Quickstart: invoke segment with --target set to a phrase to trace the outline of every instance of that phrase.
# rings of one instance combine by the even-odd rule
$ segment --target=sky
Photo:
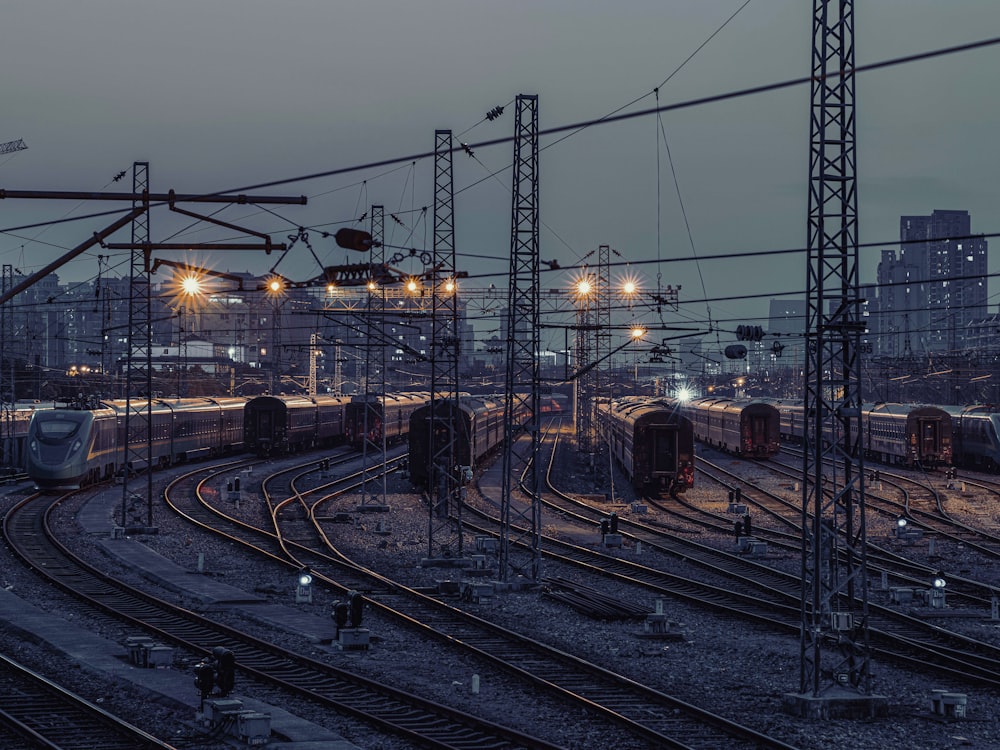
[[[129,191],[133,162],[148,162],[151,191],[308,196],[307,206],[226,207],[218,217],[283,242],[303,226],[322,265],[360,261],[322,233],[357,226],[372,204],[385,206],[387,258],[400,248],[432,248],[433,160],[434,135],[447,128],[469,145],[512,136],[516,95],[536,93],[542,130],[655,107],[806,77],[810,70],[812,4],[803,0],[406,0],[284,0],[280,3],[255,0],[12,0],[4,4],[0,65],[4,71],[1,142],[23,138],[29,149],[0,157],[0,188],[11,190]],[[734,329],[739,322],[764,323],[769,296],[805,289],[806,255],[710,259],[714,256],[806,246],[809,118],[809,88],[795,87],[591,127],[578,133],[543,136],[539,168],[540,257],[567,266],[594,260],[597,246],[608,245],[633,267],[612,272],[639,276],[643,290],[681,286],[678,322]],[[900,217],[951,208],[970,210],[974,233],[1000,232],[998,200],[1000,103],[995,94],[1000,45],[861,74],[857,80],[859,242],[895,247]],[[512,144],[507,142],[454,155],[456,265],[469,272],[472,288],[506,287],[510,253]],[[995,0],[857,0],[855,25],[856,63],[861,65],[1000,36],[1000,4]],[[24,229],[28,225],[125,208],[120,203],[0,199],[0,261],[30,274],[114,221],[113,215]],[[160,253],[161,257],[261,275],[273,267],[295,281],[317,275],[317,261],[301,242],[283,257],[254,252]],[[155,209],[149,222],[153,242],[233,241],[236,234]],[[113,275],[128,272],[124,252],[95,248],[59,271],[63,281],[94,279],[103,261]],[[874,281],[879,248],[862,251],[861,281]],[[567,287],[571,271],[544,273],[543,289]],[[395,265],[404,272],[421,271],[408,256]],[[996,241],[990,271],[1000,267],[1000,241]],[[505,113],[491,122],[484,115],[499,104]],[[127,228],[108,241],[127,242]]]

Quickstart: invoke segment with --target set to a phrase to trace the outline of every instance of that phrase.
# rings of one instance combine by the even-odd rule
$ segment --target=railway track
[[[54,683],[50,680],[0,654],[0,745],[6,750],[116,750],[175,750],[174,746],[163,742]]]
[[[780,549],[797,555],[801,548],[801,533],[799,526],[801,515],[801,505],[765,488],[733,471],[700,457],[699,467],[702,477],[729,488],[737,485],[742,489],[741,502],[751,508],[758,519],[763,517],[774,522],[768,525],[757,523],[753,536],[767,542],[770,548]],[[926,588],[930,580],[941,574],[940,566],[919,563],[893,551],[884,544],[875,543],[869,538],[867,550],[868,577],[881,577],[885,587],[893,586]],[[967,606],[990,609],[993,600],[1000,592],[997,586],[974,580],[956,573],[948,573],[949,592],[954,602]],[[669,511],[675,513],[678,504],[688,508],[685,516],[688,520],[725,533],[727,521],[708,511],[679,501]],[[876,496],[872,512],[881,513],[894,523],[902,511],[902,505],[884,506]],[[778,465],[767,468],[784,476],[795,477]],[[839,554],[844,555],[846,550],[840,549]]]
[[[801,625],[799,577],[648,525],[621,518],[618,531],[631,543],[640,542],[643,548],[686,560],[711,573],[716,584],[678,576],[624,559],[549,537],[544,538],[544,554],[549,558],[622,581],[643,586],[662,595],[675,596],[725,613],[768,623],[782,631],[797,634]],[[963,636],[884,607],[870,604],[868,629],[876,655],[919,670],[932,670],[949,678],[1000,687],[1000,648]],[[555,491],[547,474],[550,490],[544,497],[545,504],[564,518],[575,517],[591,529],[605,514],[587,503]],[[498,534],[499,520],[482,509],[473,510],[484,522],[473,524],[468,508],[462,522],[471,530],[483,534]]]
[[[301,475],[288,480],[289,498],[269,495],[268,503],[279,523],[289,502],[307,507],[309,518],[318,519],[311,544],[302,544],[301,510],[295,514],[294,541],[272,529],[255,528],[235,519],[225,520],[220,512],[190,498],[192,493],[171,491],[172,503],[188,518],[216,530],[225,522],[225,533],[252,549],[261,549],[277,558],[277,550],[286,550],[293,557],[289,566],[307,566],[317,579],[341,594],[353,589],[364,594],[366,606],[377,608],[382,614],[399,619],[420,632],[464,650],[578,707],[617,724],[624,730],[658,748],[714,749],[720,747],[790,750],[791,746],[557,649],[488,622],[428,594],[402,586],[346,558],[329,545],[323,526],[331,516],[325,505],[338,495],[329,482],[305,491],[297,486],[305,479]],[[349,493],[357,487],[348,482],[338,492]],[[315,473],[318,467],[310,465],[301,474]],[[269,493],[276,491],[274,479],[268,480]],[[317,491],[322,496],[310,502],[306,498]]]
[[[234,652],[240,672],[337,711],[362,719],[376,727],[403,737],[422,747],[479,750],[483,747],[514,750],[520,748],[557,748],[539,738],[491,723],[471,715],[289,651],[136,590],[104,574],[74,556],[53,538],[46,517],[60,498],[33,495],[12,508],[3,520],[6,540],[23,561],[58,586],[91,605],[196,654],[207,655],[220,644]]]

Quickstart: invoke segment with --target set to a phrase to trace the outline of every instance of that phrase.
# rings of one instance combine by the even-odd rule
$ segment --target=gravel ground
[[[1000,693],[972,686],[951,683],[884,664],[874,663],[875,692],[889,699],[889,716],[882,719],[806,721],[782,712],[782,695],[798,690],[799,640],[674,601],[665,603],[672,629],[684,639],[666,642],[640,638],[641,623],[600,622],[588,619],[534,591],[497,596],[481,604],[461,604],[483,617],[538,638],[673,695],[746,724],[804,750],[862,748],[932,750],[955,747],[1000,748]],[[585,715],[566,716],[566,706],[473,659],[452,656],[444,649],[374,615],[365,615],[375,643],[365,656],[336,654],[229,614],[233,622],[257,634],[374,677],[392,678],[399,686],[501,722],[532,729],[543,727],[548,739],[570,748],[616,747],[625,750],[643,747]],[[345,554],[411,586],[430,586],[445,573],[416,565],[426,552],[427,514],[403,477],[397,475],[389,486],[389,514],[363,517],[361,523],[330,525],[332,538]],[[192,569],[198,551],[208,551],[209,569],[219,578],[288,604],[286,573],[232,548],[223,549],[162,510],[156,520],[161,534],[141,540],[163,554]],[[88,673],[1,630],[0,647],[115,712],[130,716],[141,695],[119,681]],[[5,547],[0,554],[5,586],[41,606],[48,606],[79,623],[121,643],[123,628],[83,612],[71,600],[47,590],[34,575],[13,562]],[[395,750],[407,744],[375,733],[363,724],[273,696],[278,704],[334,729],[363,748]],[[189,711],[156,703],[144,728],[160,736],[188,738],[187,747],[216,747],[192,743]],[[77,531],[72,506],[57,514],[60,533],[80,551],[127,580],[139,580],[134,572],[120,569]],[[571,492],[603,493],[611,485],[608,469],[593,476],[569,457],[556,473]],[[976,578],[998,582],[998,565],[974,559],[966,550],[937,547],[936,556],[944,569],[974,570]],[[931,690],[942,687],[968,694],[967,719],[945,721],[929,713]],[[1000,644],[1000,623],[988,619],[988,612],[979,617],[948,618],[945,626]],[[587,584],[654,609],[653,596],[641,589],[586,577]],[[996,526],[996,515],[983,517],[984,499],[969,494],[949,502],[949,511]],[[567,527],[563,521],[545,518],[546,531],[597,545],[597,529]],[[724,510],[728,499],[721,490],[705,483],[688,492],[692,501]],[[700,572],[683,562],[645,552],[644,563],[696,578]],[[546,563],[545,575],[584,580],[579,572]],[[698,541],[731,549],[732,537],[701,533]],[[259,510],[251,491],[243,491],[242,513],[251,519]],[[312,611],[327,612],[333,595],[318,590]],[[797,571],[798,560],[776,555],[768,562]],[[267,701],[269,690],[242,684],[237,688]],[[621,477],[614,478],[616,494],[628,500],[628,487]],[[480,674],[480,694],[471,694],[471,675]],[[915,558],[927,553],[926,544],[912,548]],[[869,528],[871,540],[890,532]],[[389,533],[375,533],[378,520]],[[761,469],[744,464],[760,477]],[[12,500],[3,498],[4,511]]]

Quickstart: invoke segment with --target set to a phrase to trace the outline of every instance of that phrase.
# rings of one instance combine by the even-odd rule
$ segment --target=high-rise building
[[[900,220],[900,251],[883,250],[878,270],[878,290],[877,321],[872,325],[879,335],[879,353],[890,356],[928,353],[951,354],[967,349],[966,333],[971,321],[983,318],[987,315],[987,293],[986,280],[988,253],[987,241],[981,236],[972,236],[970,215],[967,211],[936,210],[929,216],[902,216]]]

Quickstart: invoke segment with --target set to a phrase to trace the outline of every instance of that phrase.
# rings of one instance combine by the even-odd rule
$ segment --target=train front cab
[[[111,429],[98,429],[95,425],[95,412],[87,410],[65,409],[53,409],[35,412],[28,429],[27,468],[28,474],[38,488],[44,491],[71,490],[100,480],[102,462],[112,463],[115,441],[112,417],[105,416],[105,424],[111,425]]]

